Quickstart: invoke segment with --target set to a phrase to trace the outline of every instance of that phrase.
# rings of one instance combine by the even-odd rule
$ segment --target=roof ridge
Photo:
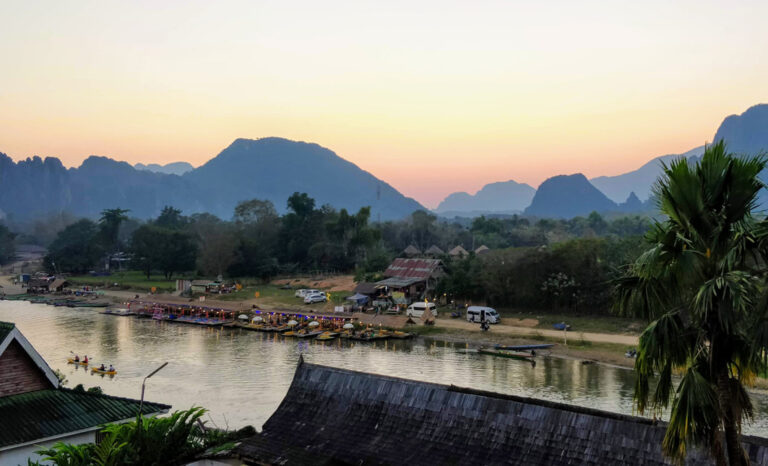
[[[132,398],[123,397],[101,393],[90,392],[85,389],[82,391],[71,388],[61,386],[57,389],[64,392],[68,392],[92,397],[114,399],[116,400],[133,402],[140,401]],[[167,405],[163,403],[144,401],[144,405],[153,405],[170,409],[172,405]]]

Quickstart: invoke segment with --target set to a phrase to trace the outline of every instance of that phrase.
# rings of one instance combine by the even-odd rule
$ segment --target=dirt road
[[[638,336],[587,332],[568,331],[568,339],[607,343],[614,343],[632,346],[638,345]],[[516,326],[512,326],[501,323],[496,325],[491,325],[489,333],[494,334],[519,335],[542,335],[546,337],[564,339],[564,332],[552,329],[545,329]],[[436,321],[436,326],[445,328],[465,330],[479,330],[479,324],[475,324],[459,319],[441,318]]]

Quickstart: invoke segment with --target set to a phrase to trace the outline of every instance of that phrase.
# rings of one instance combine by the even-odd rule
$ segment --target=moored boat
[[[477,353],[501,357],[524,360],[531,360],[535,356],[530,353],[519,351],[500,350],[496,349],[484,348],[479,348]]]
[[[336,339],[339,335],[339,333],[332,332],[328,331],[326,331],[321,333],[321,334],[317,336],[316,340],[321,341],[327,341]]]

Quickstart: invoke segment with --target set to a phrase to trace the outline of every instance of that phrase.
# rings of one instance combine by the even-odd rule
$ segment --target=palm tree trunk
[[[728,459],[730,466],[748,466],[749,462],[745,455],[740,442],[740,436],[737,427],[737,421],[735,418],[733,410],[730,405],[730,387],[727,369],[724,368],[718,371],[717,381],[718,395],[721,408],[723,415],[723,422]]]

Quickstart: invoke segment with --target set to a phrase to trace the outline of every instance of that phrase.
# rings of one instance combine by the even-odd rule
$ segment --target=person
[[[80,360],[79,355],[76,354],[74,358],[75,363],[76,362],[80,362]]]
[[[114,372],[114,368],[112,364],[110,364],[109,369],[108,371],[110,372]]]
[[[88,362],[88,358],[86,354],[84,357],[84,358],[83,362],[87,364]]]
[[[100,371],[105,371],[106,369],[105,365],[102,363],[99,368]]]

